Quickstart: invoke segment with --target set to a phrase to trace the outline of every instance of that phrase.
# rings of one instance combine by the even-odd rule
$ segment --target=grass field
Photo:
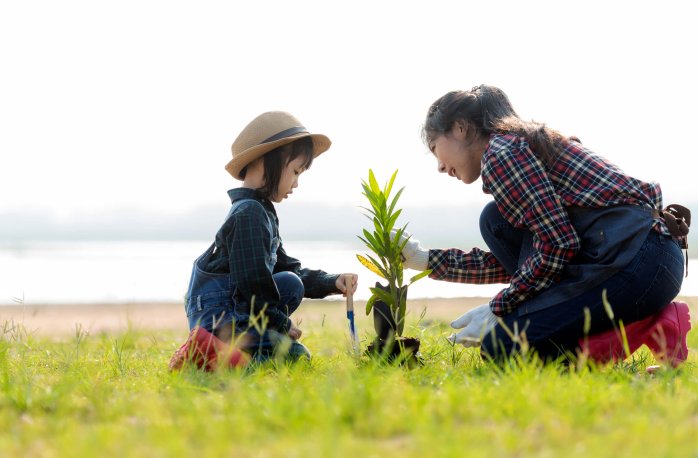
[[[292,365],[270,364],[247,371],[226,371],[210,374],[188,369],[173,374],[167,371],[168,358],[183,339],[183,332],[135,327],[123,331],[89,334],[77,324],[72,335],[51,336],[27,331],[22,324],[6,320],[0,342],[0,457],[138,457],[203,456],[247,457],[404,456],[410,457],[477,456],[613,456],[698,457],[698,380],[696,376],[698,333],[689,334],[690,359],[680,370],[667,370],[648,376],[643,369],[655,361],[645,348],[620,365],[592,369],[538,364],[527,360],[503,369],[483,363],[475,350],[450,346],[443,337],[449,333],[442,317],[419,319],[419,313],[412,313],[406,334],[421,338],[424,365],[414,369],[377,363],[352,356],[341,312],[305,315],[303,342],[315,353],[312,362]],[[364,347],[372,334],[364,317],[359,321]],[[696,303],[692,303],[692,315],[696,318]]]

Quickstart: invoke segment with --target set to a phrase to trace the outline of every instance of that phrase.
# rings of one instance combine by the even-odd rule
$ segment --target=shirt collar
[[[253,199],[258,201],[267,209],[276,214],[275,209],[272,202],[263,194],[259,190],[243,187],[239,187],[228,190],[228,194],[232,203],[238,200],[247,199]]]

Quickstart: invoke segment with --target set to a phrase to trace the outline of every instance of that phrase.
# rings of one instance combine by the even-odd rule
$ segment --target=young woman
[[[225,221],[216,234],[214,243],[195,261],[186,298],[185,308],[191,332],[189,339],[175,355],[170,367],[179,368],[186,358],[192,358],[202,367],[211,369],[222,364],[234,366],[244,364],[247,360],[245,353],[258,361],[266,360],[282,349],[290,360],[310,356],[309,350],[298,341],[302,333],[289,318],[300,304],[303,297],[322,298],[330,294],[354,292],[357,286],[357,274],[328,274],[323,271],[302,268],[300,262],[286,254],[279,232],[279,222],[274,206],[290,196],[298,185],[298,179],[311,165],[314,159],[330,147],[331,141],[324,135],[309,133],[295,117],[285,112],[266,112],[256,118],[245,127],[232,145],[232,159],[225,168],[235,178],[242,181],[242,186],[228,191],[232,206]],[[229,342],[235,338],[238,351],[231,351]],[[347,275],[352,279],[351,285],[346,284]]]
[[[680,290],[684,272],[683,256],[691,213],[682,206],[663,207],[660,186],[627,176],[617,166],[588,150],[577,138],[564,136],[542,124],[520,120],[504,92],[495,87],[482,85],[469,91],[451,91],[432,103],[423,128],[423,139],[438,161],[438,170],[469,185],[481,177],[483,192],[492,195],[493,201],[485,206],[480,219],[480,230],[489,250],[425,249],[413,237],[407,241],[403,254],[406,266],[419,270],[432,269],[431,279],[471,283],[509,283],[493,300],[464,314],[451,324],[458,331],[450,339],[468,346],[481,345],[482,355],[501,361],[529,345],[544,360],[552,360],[584,350],[597,362],[626,357],[615,329],[623,321],[631,352],[646,343],[658,358],[675,365],[687,358],[686,334],[691,327],[686,303],[672,301]]]

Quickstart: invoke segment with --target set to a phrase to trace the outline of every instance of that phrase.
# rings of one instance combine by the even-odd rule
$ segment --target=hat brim
[[[245,167],[255,160],[274,149],[302,138],[310,137],[313,142],[313,157],[315,158],[330,148],[331,142],[327,136],[320,134],[312,134],[305,132],[300,133],[274,141],[254,146],[245,150],[229,161],[225,168],[233,177],[239,180],[243,180],[240,173]]]

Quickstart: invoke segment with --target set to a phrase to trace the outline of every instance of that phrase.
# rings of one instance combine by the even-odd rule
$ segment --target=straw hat
[[[313,142],[313,154],[315,158],[330,147],[331,142],[327,136],[320,134],[312,134],[293,116],[289,113],[280,111],[272,111],[261,114],[249,123],[242,131],[231,146],[232,154],[232,160],[224,167],[233,177],[239,180],[243,180],[240,173],[244,167],[273,149],[305,137],[311,137]]]

